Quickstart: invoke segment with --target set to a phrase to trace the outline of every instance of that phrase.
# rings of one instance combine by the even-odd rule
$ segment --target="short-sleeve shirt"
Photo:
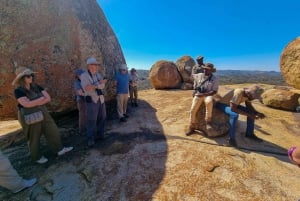
[[[120,72],[119,72],[115,75],[115,79],[117,82],[117,94],[128,94],[129,90],[129,75],[128,73],[124,74],[123,74]]]
[[[194,74],[192,75],[194,79],[194,89],[195,89],[201,85],[201,83],[203,83],[202,86],[204,86],[207,91],[218,91],[219,85],[218,78],[216,76],[212,74],[211,76],[212,77],[208,79],[208,77],[203,73],[197,73],[199,74]],[[208,80],[205,82],[203,81]]]
[[[138,84],[138,79],[139,81],[138,76],[137,74],[131,74],[129,75],[130,85],[133,86],[137,86]]]
[[[14,91],[14,95],[16,99],[18,99],[22,97],[26,97],[27,96],[26,91],[26,90],[20,87],[16,88]],[[39,85],[36,84],[36,89],[40,92],[41,92],[45,89]],[[20,104],[18,104],[18,108],[22,108],[24,107]]]
[[[249,100],[248,98],[244,96],[244,89],[240,88],[238,88],[234,90],[233,96],[230,102],[236,104],[236,105],[240,105],[242,103],[246,101],[250,101]]]

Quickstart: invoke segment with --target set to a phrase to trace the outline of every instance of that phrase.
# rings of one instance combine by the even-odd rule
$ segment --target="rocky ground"
[[[286,154],[288,148],[293,145],[299,144],[300,114],[273,109],[255,102],[254,107],[266,114],[267,118],[256,122],[255,133],[265,141],[261,143],[256,143],[242,137],[246,126],[245,119],[242,115],[238,123],[238,132],[237,136],[238,148],[229,147],[226,140],[229,136],[224,136],[211,139],[199,133],[189,136],[185,136],[192,98],[191,91],[173,90],[149,90],[139,91],[140,101],[139,107],[128,107],[130,117],[127,123],[120,124],[117,119],[108,121],[107,136],[104,141],[99,141],[93,149],[87,149],[84,136],[79,134],[77,128],[77,118],[75,114],[59,119],[58,124],[65,144],[75,146],[73,152],[61,157],[56,157],[48,149],[44,140],[42,148],[45,155],[51,160],[45,165],[34,164],[30,159],[25,141],[16,121],[10,121],[0,122],[1,147],[19,173],[25,177],[38,177],[38,185],[14,195],[1,187],[0,200],[8,200],[12,201],[25,200],[49,201],[76,200],[88,201],[101,200],[105,201],[110,200],[114,201],[121,200],[144,201],[148,200],[163,201],[234,200],[291,201],[300,199],[300,169],[290,163]]]

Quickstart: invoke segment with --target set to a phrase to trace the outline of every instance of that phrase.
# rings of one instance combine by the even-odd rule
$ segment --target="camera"
[[[206,93],[207,91],[207,89],[203,86],[199,86],[198,88],[197,86],[197,91],[200,93]]]
[[[101,89],[96,89],[96,92],[98,96],[103,95],[103,93]]]

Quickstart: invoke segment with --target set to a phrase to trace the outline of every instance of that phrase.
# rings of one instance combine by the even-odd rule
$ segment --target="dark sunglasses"
[[[30,78],[32,77],[33,79],[34,75],[35,74],[29,74],[31,75],[26,75],[23,77]]]

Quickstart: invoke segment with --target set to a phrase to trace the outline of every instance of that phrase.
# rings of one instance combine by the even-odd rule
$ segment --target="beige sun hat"
[[[211,71],[212,72],[216,72],[216,69],[212,63],[207,63],[201,67],[204,69],[207,69]]]
[[[36,73],[34,72],[30,69],[26,67],[19,67],[15,70],[16,78],[13,80],[12,85],[15,85],[18,81],[19,79],[26,75],[30,75]]]

